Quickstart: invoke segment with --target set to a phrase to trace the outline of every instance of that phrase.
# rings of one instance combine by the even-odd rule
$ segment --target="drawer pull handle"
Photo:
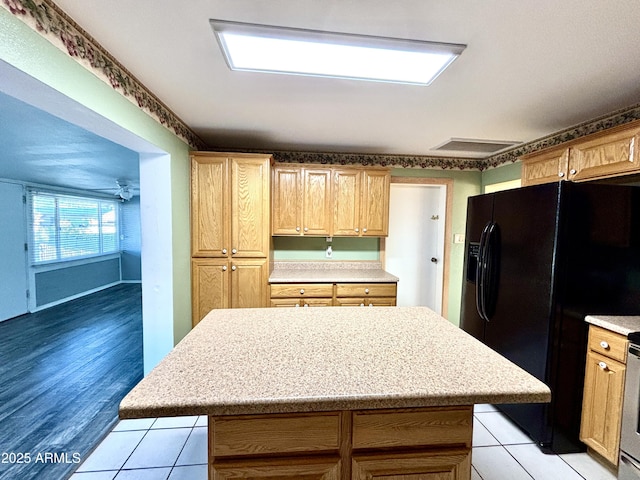
[[[305,293],[305,290],[304,289],[300,289],[300,293],[301,295]]]
[[[608,343],[609,342],[603,341],[602,342],[601,340],[600,345],[603,349],[609,349],[610,347]]]
[[[368,294],[369,293],[369,289],[367,288],[365,288],[365,294]]]
[[[606,370],[608,369],[608,367],[606,363],[604,362],[599,362],[599,364],[598,364],[601,369]]]

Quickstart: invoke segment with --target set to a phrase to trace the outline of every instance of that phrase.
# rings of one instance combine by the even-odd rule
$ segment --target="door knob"
[[[432,257],[431,260],[432,263],[438,263],[438,259],[436,257]]]

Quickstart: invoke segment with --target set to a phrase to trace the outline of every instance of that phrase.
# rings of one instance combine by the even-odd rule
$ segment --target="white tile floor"
[[[169,418],[130,420],[121,421],[97,448],[80,466],[70,480],[207,480],[207,417],[178,417]],[[491,405],[477,405],[475,409],[472,462],[473,466],[472,480],[615,480],[616,476],[585,453],[559,455],[544,455],[532,441]]]

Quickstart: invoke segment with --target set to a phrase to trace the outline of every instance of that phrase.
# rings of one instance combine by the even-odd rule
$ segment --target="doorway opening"
[[[447,314],[449,266],[449,249],[445,240],[450,237],[451,227],[450,214],[451,210],[453,181],[449,179],[438,179],[403,177],[392,177],[390,194],[389,235],[384,242],[385,268],[398,277],[397,306],[425,306],[444,316]]]

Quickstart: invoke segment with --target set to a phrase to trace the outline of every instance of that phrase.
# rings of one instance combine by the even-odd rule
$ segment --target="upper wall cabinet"
[[[640,166],[638,154],[638,143],[640,139],[640,126],[635,121],[632,125],[620,127],[588,136],[553,148],[523,156],[522,182],[523,186],[562,180],[583,181],[640,173]]]
[[[388,224],[390,173],[388,169],[342,168],[336,168],[317,166],[277,165],[273,167],[272,218],[272,235],[359,236],[388,236]]]
[[[191,184],[192,248],[192,257],[269,257],[269,179],[270,157],[253,155],[230,155],[198,152],[192,156]]]

